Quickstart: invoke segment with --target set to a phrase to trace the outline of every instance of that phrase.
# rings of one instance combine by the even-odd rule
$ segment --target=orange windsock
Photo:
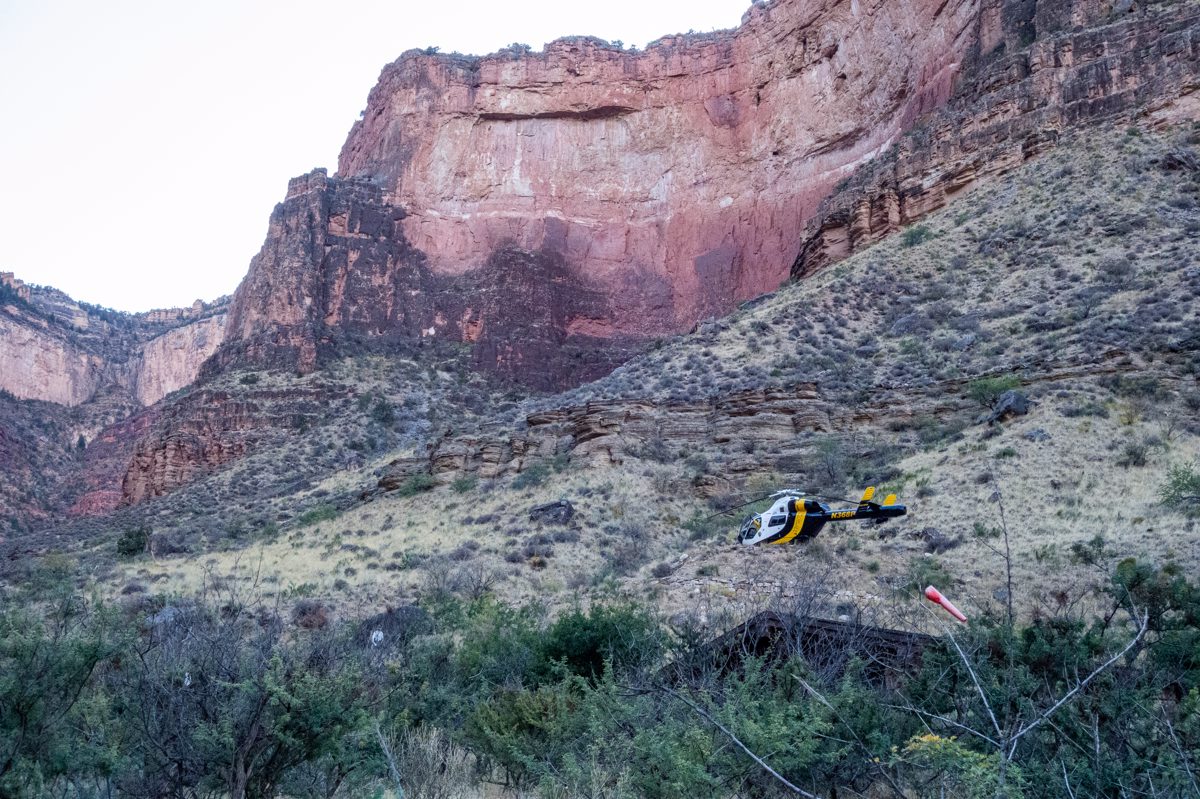
[[[943,608],[959,621],[965,623],[967,620],[964,614],[952,603],[934,587],[931,585],[925,589],[924,594],[927,599],[939,605]]]

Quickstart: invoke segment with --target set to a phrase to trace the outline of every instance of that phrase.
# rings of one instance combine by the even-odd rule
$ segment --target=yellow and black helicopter
[[[743,504],[723,513],[769,498],[776,500],[767,510],[752,515],[743,522],[738,535],[738,542],[744,545],[801,543],[814,539],[829,521],[872,520],[879,524],[907,514],[907,507],[896,503],[896,494],[889,494],[882,504],[874,502],[875,489],[872,485],[866,489],[860,501],[854,507],[834,509],[818,499],[849,503],[853,501],[832,497],[825,497],[794,489],[784,489]]]

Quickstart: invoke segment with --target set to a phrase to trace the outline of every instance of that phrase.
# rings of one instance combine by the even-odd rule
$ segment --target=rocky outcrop
[[[981,55],[971,60],[946,108],[930,116],[886,154],[860,170],[847,185],[825,200],[809,228],[791,271],[794,277],[805,277],[876,242],[954,200],[982,182],[1007,173],[1056,144],[1064,132],[1093,125],[1126,122],[1151,125],[1200,117],[1200,8],[1189,2],[1164,10],[1146,10],[1122,3],[1125,13],[1101,3],[1004,4],[1009,16],[980,35]],[[1080,23],[1108,19],[1110,24],[1072,31]],[[1004,39],[1003,31],[1017,32],[1019,42]]]
[[[120,482],[121,502],[132,503],[158,496],[243,456],[261,442],[264,437],[306,428],[314,423],[331,397],[327,389],[320,384],[305,388],[293,386],[284,390],[263,389],[239,391],[235,394],[222,390],[199,389],[155,412],[152,426],[140,436]]]
[[[28,302],[31,296],[31,290],[23,281],[15,277],[14,273],[10,272],[0,272],[0,289],[7,289],[19,300]]]
[[[93,396],[107,372],[104,358],[81,347],[69,336],[43,319],[10,307],[0,307],[0,388],[20,399],[36,399],[72,406],[85,402]]]
[[[407,212],[387,201],[382,191],[367,181],[331,178],[319,170],[292,181],[287,198],[273,213],[267,240],[231,303],[226,337],[228,342],[208,367],[213,374],[236,363],[276,367],[286,364],[311,372],[322,355],[342,355],[371,349],[406,354],[440,342],[465,342],[471,345],[476,366],[549,390],[597,378],[625,358],[633,345],[596,336],[580,328],[579,319],[601,319],[610,311],[602,291],[573,278],[561,256],[551,251],[530,251],[508,246],[492,253],[483,269],[460,275],[439,275],[429,268],[426,256],[410,245],[401,226]]]
[[[398,489],[415,474],[430,474],[441,484],[466,476],[491,479],[518,474],[535,464],[563,458],[576,465],[613,466],[632,458],[666,463],[693,455],[704,460],[691,489],[701,497],[725,493],[751,476],[771,474],[813,474],[827,455],[820,449],[826,433],[859,441],[860,450],[846,453],[850,458],[871,459],[878,444],[929,419],[943,419],[956,414],[971,414],[975,407],[965,392],[969,377],[917,386],[875,386],[870,401],[851,403],[815,384],[743,391],[689,403],[636,398],[588,402],[529,414],[520,426],[486,428],[465,435],[449,431],[428,445],[425,452],[397,458],[381,472],[377,487],[384,492]],[[1044,392],[1056,385],[1118,373],[1131,380],[1153,374],[1156,381],[1165,377],[1121,351],[1111,350],[1077,359],[1031,362],[1021,371],[1026,384]]]
[[[108,513],[119,507],[123,501],[122,485],[124,477],[137,447],[152,430],[159,419],[159,408],[146,408],[102,429],[89,441],[83,454],[83,461],[74,485],[74,499],[66,513],[71,516],[96,516]]]
[[[650,400],[618,400],[595,402],[530,414],[519,434],[485,430],[475,435],[447,435],[431,444],[426,457],[399,458],[381,475],[380,486],[387,491],[399,486],[406,477],[419,472],[430,473],[445,483],[466,474],[488,479],[521,472],[532,464],[557,456],[569,456],[573,461],[603,465],[621,464],[628,456],[669,460],[685,452],[702,451],[711,447],[726,449],[744,440],[788,442],[807,432],[823,432],[850,420],[813,385],[801,385],[790,388],[741,392],[730,396],[691,403],[663,403]],[[749,464],[730,463],[732,470],[745,472]]]

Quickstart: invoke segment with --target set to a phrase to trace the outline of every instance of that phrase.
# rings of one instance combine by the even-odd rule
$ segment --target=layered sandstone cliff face
[[[591,377],[653,337],[680,330],[780,284],[800,257],[795,273],[806,273],[936,207],[987,173],[1010,167],[1051,145],[1061,127],[1110,119],[1141,97],[1172,101],[1189,87],[1194,70],[1192,3],[1168,8],[1102,0],[778,0],[752,7],[737,31],[665,38],[636,53],[587,38],[560,39],[538,54],[514,49],[481,58],[410,51],[384,70],[342,151],[337,180],[318,173],[295,180],[232,307],[230,363],[238,352],[258,361],[286,350],[302,369],[313,368],[320,347],[348,334],[376,339],[417,334],[473,343],[478,363],[542,388],[559,388]],[[820,203],[863,167],[885,170],[897,163],[896,173],[852,211]],[[939,121],[925,136],[894,147],[904,132]],[[816,214],[826,232],[817,242],[809,224]]]
[[[0,388],[20,399],[38,399],[70,406],[77,405],[91,398],[100,384],[105,370],[104,358],[80,348],[72,339],[42,319],[10,309],[0,309]]]
[[[603,321],[616,311],[602,287],[577,278],[560,253],[503,246],[492,252],[482,268],[462,274],[439,274],[430,268],[427,257],[409,243],[402,227],[408,214],[368,180],[331,178],[319,170],[291,182],[287,198],[273,213],[266,241],[231,303],[225,345],[207,367],[212,375],[239,362],[265,366],[294,365],[304,372],[314,369],[320,353],[345,354],[370,349],[402,354],[418,351],[426,339],[470,342],[476,367],[515,377],[539,389],[552,390],[600,377],[631,354],[624,344],[579,328],[581,320]]]
[[[142,345],[135,381],[137,400],[144,405],[151,405],[167,395],[192,383],[199,374],[201,365],[218,349],[224,339],[226,314],[216,314],[173,329],[154,338]]]
[[[809,226],[791,274],[802,278],[875,243],[959,197],[983,181],[1006,173],[1054,146],[1063,132],[1093,125],[1132,122],[1151,125],[1200,119],[1200,6],[1190,2],[1146,11],[1126,2],[1111,10],[1094,3],[1060,4],[1040,3],[1024,9],[1016,8],[1006,27],[1028,37],[1039,36],[1028,48],[1015,50],[999,35],[986,34],[980,44],[986,51],[963,76],[946,107],[922,120],[920,127],[862,170],[823,203]],[[1096,17],[1112,23],[1086,30],[1070,30],[1072,26]]]
[[[176,403],[140,414],[146,421],[138,426],[143,431],[118,482],[97,482],[89,496],[99,502],[118,500],[133,503],[161,495],[244,455],[273,431],[287,431],[305,427],[315,422],[332,396],[320,386],[279,391],[267,388],[242,391],[235,394],[221,390],[199,389]],[[78,506],[77,511],[86,512],[89,508]]]
[[[39,289],[31,293],[27,286],[16,302],[0,302],[0,388],[18,398],[40,400],[74,407],[92,400],[104,388],[126,393],[143,405],[151,405],[168,394],[195,381],[202,363],[223,343],[227,298],[208,305],[200,303],[190,309],[161,310],[135,316],[85,307],[54,289]]]
[[[754,6],[737,32],[666,38],[642,52],[627,52],[592,39],[558,40],[541,53],[508,52],[482,58],[407,53],[385,70],[339,159],[343,186],[374,184],[383,225],[354,231],[354,215],[329,198],[298,201],[305,192],[328,196],[332,182],[312,175],[295,184],[273,218],[268,240],[233,302],[229,336],[235,347],[291,349],[302,365],[310,364],[322,334],[379,314],[379,288],[387,298],[409,296],[388,330],[411,327],[415,310],[421,334],[482,343],[481,365],[510,370],[546,387],[578,381],[588,370],[565,376],[543,357],[551,346],[597,363],[607,360],[596,353],[682,328],[781,283],[795,254],[803,224],[835,183],[890,144],[913,120],[949,97],[959,62],[978,34],[979,8],[973,1],[780,0],[768,6]],[[483,288],[460,303],[431,299],[424,286]],[[500,273],[512,261],[536,262],[536,276],[552,282],[529,297],[539,281]]]
[[[568,327],[596,335],[653,335],[676,330],[779,285],[794,255],[801,227],[833,185],[948,96],[963,54],[977,35],[977,2],[907,0],[779,0],[751,8],[739,30],[699,37],[668,37],[639,52],[626,52],[592,39],[562,39],[536,54],[501,53],[477,60],[410,52],[387,68],[341,153],[339,173],[376,180],[410,211],[402,228],[435,271],[452,273],[481,268],[491,252],[506,244],[560,254],[577,280],[594,281],[613,302],[604,319],[567,319]]]

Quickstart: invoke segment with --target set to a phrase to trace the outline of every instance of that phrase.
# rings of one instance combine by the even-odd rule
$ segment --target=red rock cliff
[[[981,45],[987,49],[961,75],[954,95],[884,156],[867,165],[823,202],[809,225],[792,273],[799,278],[806,277],[908,225],[957,198],[982,181],[1005,173],[1054,146],[1065,132],[1089,126],[1132,122],[1150,125],[1200,119],[1200,3],[1181,3],[1145,10],[1132,3],[1006,3],[1007,19],[994,18],[984,30]],[[1021,48],[1004,39],[1004,31],[1015,33]],[[1089,19],[1108,23],[1087,28],[1076,27]]]
[[[662,39],[641,52],[627,52],[587,38],[559,40],[540,53],[504,52],[480,59],[409,52],[385,69],[340,155],[339,175],[372,179],[408,211],[402,230],[438,274],[482,269],[493,251],[505,246],[560,254],[576,279],[602,286],[612,303],[606,317],[565,320],[570,330],[596,336],[654,335],[687,327],[700,317],[728,310],[735,302],[775,288],[787,276],[805,222],[834,184],[885,148],[920,115],[948,98],[963,55],[977,38],[979,3],[962,0],[780,0],[751,8],[737,31]]]

